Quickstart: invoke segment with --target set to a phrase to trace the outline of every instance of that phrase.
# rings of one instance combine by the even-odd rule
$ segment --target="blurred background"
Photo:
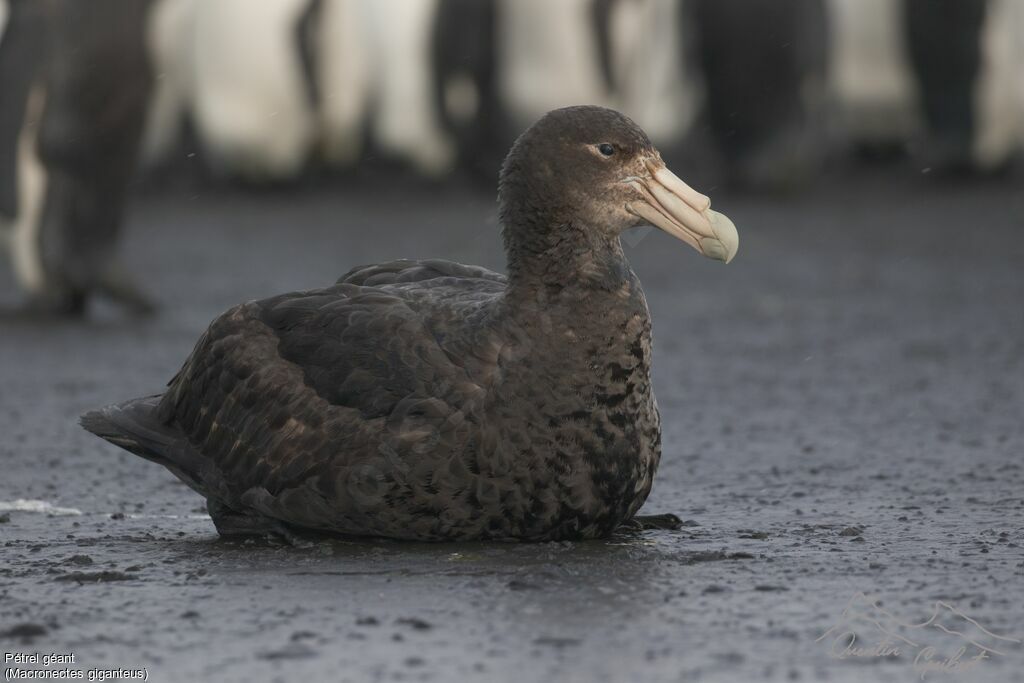
[[[0,229],[15,279],[36,312],[80,314],[95,292],[141,314],[154,305],[115,257],[129,187],[295,191],[302,186],[388,188],[398,182],[477,189],[492,194],[501,159],[516,135],[547,110],[571,104],[596,103],[622,110],[646,129],[670,164],[697,186],[786,195],[808,190],[825,174],[849,172],[856,165],[898,166],[939,177],[998,177],[1012,170],[1024,139],[1024,3],[1006,0],[282,0],[95,0],[1,0],[0,5]]]
[[[514,136],[547,110],[576,103],[596,103],[626,111],[667,151],[707,137],[731,180],[772,190],[805,183],[829,153],[844,154],[850,149],[909,152],[935,166],[992,170],[1006,163],[1020,148],[1024,118],[1024,7],[1012,0],[562,0],[272,0],[254,5],[243,0],[157,0],[145,25],[155,76],[142,162],[155,167],[179,156],[186,136],[209,170],[217,175],[267,181],[295,179],[311,167],[351,168],[376,155],[390,159],[426,177],[444,178],[460,171],[479,174],[485,187],[492,186],[498,163]]]
[[[1,0],[0,5],[0,224],[15,279],[36,311],[79,314],[96,292],[142,314],[154,306],[116,259],[116,244],[129,186],[293,190],[304,186],[386,188],[398,182],[481,189],[492,195],[501,159],[516,135],[547,110],[571,104],[596,103],[622,110],[646,129],[671,165],[698,187],[787,195],[808,190],[826,173],[844,173],[857,164],[898,165],[938,177],[997,177],[1011,171],[1024,139],[1024,3],[1011,0],[289,0],[95,0]]]
[[[910,665],[892,658],[867,668],[833,659],[814,643],[855,591],[878,594],[910,621],[938,599],[952,601],[997,634],[1024,635],[1019,548],[1024,541],[1024,173],[1024,0],[0,0],[0,613],[0,639],[36,633],[33,650],[76,651],[90,663],[152,665],[158,680],[296,679],[296,671],[371,680],[462,680],[484,671],[492,680],[908,680]],[[673,170],[736,222],[740,254],[725,268],[650,228],[624,234],[624,249],[646,292],[654,327],[654,382],[663,418],[663,460],[645,513],[673,512],[688,521],[684,530],[620,542],[466,551],[352,543],[309,552],[219,544],[200,500],[165,471],[98,441],[76,425],[84,410],[162,390],[214,316],[242,301],[327,285],[354,266],[400,258],[443,258],[505,270],[495,200],[498,167],[513,138],[551,107],[586,103],[614,106],[644,126]],[[994,659],[969,672],[971,680],[1014,681],[1022,667]],[[95,575],[121,582],[79,586],[74,576],[94,564]],[[413,618],[430,624],[399,632]]]

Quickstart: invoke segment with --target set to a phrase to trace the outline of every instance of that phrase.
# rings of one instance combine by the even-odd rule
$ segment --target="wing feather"
[[[467,435],[464,406],[479,399],[480,387],[467,380],[466,357],[447,348],[456,333],[443,327],[461,324],[460,302],[471,308],[504,288],[504,277],[490,271],[442,261],[400,261],[355,269],[332,287],[283,295],[234,307],[212,323],[162,399],[158,412],[169,423],[173,422],[209,464],[225,504],[244,509],[259,500],[259,509],[285,520],[307,523],[310,511],[289,507],[304,498],[287,492],[316,490],[318,499],[336,501],[336,519],[350,519],[353,527],[365,528],[372,514],[384,525],[387,517],[365,498],[380,495],[380,506],[409,487],[404,477],[429,482],[432,477],[410,477],[411,467],[432,467],[448,462],[425,456],[425,447],[451,453]]]

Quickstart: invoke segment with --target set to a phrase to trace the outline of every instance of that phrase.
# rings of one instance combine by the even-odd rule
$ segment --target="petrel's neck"
[[[640,283],[629,267],[617,236],[604,241],[592,237],[596,231],[581,230],[565,225],[552,230],[524,232],[520,223],[516,232],[506,231],[509,279],[502,302],[495,310],[499,312],[498,325],[505,341],[501,346],[505,361],[523,360],[532,368],[548,377],[562,377],[567,392],[585,392],[593,364],[624,363],[620,355],[649,332],[649,315]]]
[[[576,291],[586,295],[600,296],[601,292],[617,291],[633,277],[617,236],[609,236],[568,221],[553,224],[519,222],[513,227],[505,227],[503,232],[507,252],[510,294],[521,294],[542,290],[550,294]]]

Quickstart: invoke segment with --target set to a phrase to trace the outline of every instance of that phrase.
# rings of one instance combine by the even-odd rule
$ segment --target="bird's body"
[[[516,167],[534,145],[526,134],[506,162],[500,191],[510,276],[445,261],[399,261],[354,269],[329,288],[288,294],[236,306],[213,322],[165,394],[99,410],[84,417],[86,428],[136,453],[165,465],[206,497],[221,532],[260,527],[262,522],[347,534],[422,540],[514,539],[545,540],[604,536],[632,517],[648,496],[660,456],[660,421],[651,386],[651,325],[640,283],[625,261],[616,231],[592,229],[584,213],[568,212],[578,199],[571,191],[554,197],[534,185],[540,177]],[[650,143],[638,137],[621,143],[647,152]]]

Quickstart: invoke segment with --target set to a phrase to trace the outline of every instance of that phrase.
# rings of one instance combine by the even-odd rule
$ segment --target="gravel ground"
[[[297,193],[150,193],[135,200],[126,252],[165,306],[159,318],[137,323],[101,307],[88,323],[0,323],[0,509],[30,499],[68,510],[0,510],[0,652],[74,653],[81,668],[146,668],[152,681],[232,680],[847,681],[1024,681],[1024,645],[1003,638],[1024,639],[1024,197],[1014,182],[962,187],[885,175],[833,181],[798,201],[714,196],[742,232],[741,253],[728,268],[705,260],[660,233],[631,236],[627,252],[647,291],[654,321],[656,386],[664,421],[664,459],[646,513],[675,512],[687,526],[586,543],[429,545],[331,541],[306,548],[219,541],[198,497],[162,469],[103,443],[76,426],[78,413],[109,402],[161,390],[212,316],[238,301],[327,283],[354,264],[407,256],[437,256],[502,268],[493,201],[454,190],[304,190]],[[851,629],[868,650],[882,642],[884,627],[899,654],[835,657],[834,636]],[[982,646],[999,652],[955,672],[913,667],[949,655],[964,643],[963,663]],[[0,270],[0,306],[14,305],[8,272]]]

